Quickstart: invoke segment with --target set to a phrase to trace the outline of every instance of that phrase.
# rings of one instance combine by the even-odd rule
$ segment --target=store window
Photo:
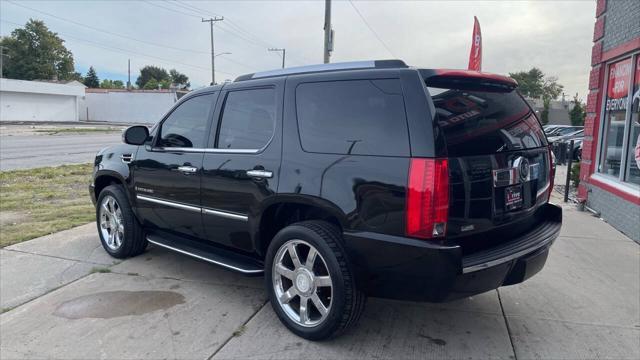
[[[598,170],[599,172],[615,179],[629,184],[640,185],[640,52],[630,57],[608,65],[608,79],[604,107],[603,126],[601,134]]]
[[[631,113],[630,128],[629,145],[627,154],[627,158],[625,178],[628,182],[634,183],[640,185],[640,55],[637,55],[635,60],[634,85],[632,93]]]
[[[626,117],[628,100],[629,86],[632,69],[632,59],[628,58],[609,65],[609,78],[607,86],[607,98],[605,104],[605,112],[604,116],[605,122],[601,151],[600,166],[600,172],[618,178],[621,170]]]

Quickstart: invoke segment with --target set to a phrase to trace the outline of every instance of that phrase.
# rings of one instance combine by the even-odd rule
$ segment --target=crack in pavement
[[[213,360],[213,359],[231,340],[236,337],[235,332],[231,334],[231,336],[222,343],[219,348],[215,350],[213,354],[206,359],[208,360]],[[268,298],[246,321],[241,325],[240,325],[239,329],[245,328],[248,323],[269,303],[269,302]]]
[[[496,289],[497,296],[505,323],[508,335],[512,350],[513,354],[513,358],[517,360],[517,358],[515,346],[514,342],[508,319],[504,310],[504,308],[500,294],[499,289]]]
[[[105,266],[109,267],[118,264],[108,264],[95,262],[91,261],[75,259],[62,257],[54,255],[43,254],[30,252],[28,251],[12,249],[3,248],[2,250],[7,251],[26,254],[53,258],[70,261],[85,263],[95,265]]]

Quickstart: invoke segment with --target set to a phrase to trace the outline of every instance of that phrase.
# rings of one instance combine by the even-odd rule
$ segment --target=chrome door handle
[[[273,172],[265,170],[248,170],[247,169],[246,174],[251,177],[262,178],[272,178],[273,176]]]
[[[185,174],[191,174],[196,173],[198,169],[196,167],[188,166],[180,166],[176,169],[179,171]]]

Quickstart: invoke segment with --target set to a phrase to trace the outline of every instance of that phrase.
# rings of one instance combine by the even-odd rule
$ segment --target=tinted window
[[[543,131],[537,119],[523,99],[514,91],[508,93],[500,92],[468,91],[452,89],[429,88],[436,110],[438,125],[444,132],[449,155],[454,156],[468,156],[534,148],[544,146],[546,142]]]
[[[218,148],[231,149],[259,149],[265,146],[273,134],[276,110],[275,89],[253,89],[251,90],[234,91],[228,93],[224,107],[219,133]]]
[[[159,146],[166,147],[190,147],[200,148],[204,147],[210,111],[214,103],[216,94],[208,94],[188,99],[176,108],[162,124],[160,135]]]
[[[305,151],[312,152],[345,154],[409,156],[408,132],[402,92],[399,80],[395,79],[384,80],[362,80],[310,83],[300,84],[296,90],[296,98],[297,114],[302,147]]]

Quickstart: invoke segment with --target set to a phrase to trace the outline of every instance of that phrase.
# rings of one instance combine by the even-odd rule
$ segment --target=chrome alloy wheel
[[[302,240],[295,239],[288,241],[281,246],[276,254],[273,264],[272,275],[272,281],[278,304],[288,317],[298,325],[306,327],[314,327],[322,323],[326,318],[331,308],[333,291],[332,281],[326,263],[315,247]]]
[[[115,198],[110,195],[106,195],[102,200],[99,208],[100,216],[100,229],[102,237],[105,241],[107,246],[112,250],[117,251],[121,246],[124,239],[124,222],[123,222],[121,209]]]

